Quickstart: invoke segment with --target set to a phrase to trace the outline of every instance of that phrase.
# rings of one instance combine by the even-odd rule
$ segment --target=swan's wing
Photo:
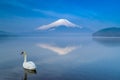
[[[34,63],[35,62],[30,61],[28,62],[23,63],[23,67],[26,69],[35,69],[36,67]]]

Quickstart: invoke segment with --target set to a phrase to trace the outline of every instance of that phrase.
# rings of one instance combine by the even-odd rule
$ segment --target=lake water
[[[15,37],[1,38],[0,41],[0,80],[120,80],[120,49],[119,40],[116,44],[115,41],[108,43],[108,41],[105,41],[107,42],[92,39],[92,37],[79,37],[75,36],[73,37]],[[24,70],[22,66],[23,60],[23,56],[19,54],[23,51],[27,51],[26,52],[28,56],[28,60],[30,60],[34,61],[37,67],[37,73],[35,74]]]

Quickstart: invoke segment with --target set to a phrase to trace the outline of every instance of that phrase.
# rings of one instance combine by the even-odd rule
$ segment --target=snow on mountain
[[[66,19],[60,19],[56,21],[47,25],[44,25],[37,28],[37,30],[47,30],[52,28],[56,28],[61,26],[70,27],[74,27],[81,28],[81,27],[71,22]]]

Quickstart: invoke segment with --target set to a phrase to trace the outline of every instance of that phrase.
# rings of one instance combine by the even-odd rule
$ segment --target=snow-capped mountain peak
[[[53,23],[57,25],[55,26],[65,25],[63,26],[73,27],[78,26],[72,23],[66,19],[60,19],[56,21]]]
[[[66,19],[60,19],[56,21],[47,25],[44,25],[37,28],[37,30],[47,30],[53,28],[62,26],[69,27],[79,27],[79,26],[71,22]],[[80,26],[80,28],[81,28],[81,27]]]

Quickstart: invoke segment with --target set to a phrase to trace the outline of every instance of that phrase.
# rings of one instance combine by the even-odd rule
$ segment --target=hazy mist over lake
[[[14,37],[4,38],[1,42],[0,49],[1,47],[0,54],[1,52],[0,61],[0,65],[1,63],[0,70],[1,68],[0,75],[0,79],[3,80],[26,80],[24,79],[31,80],[49,79],[56,80],[104,80],[118,80],[120,79],[119,75],[120,71],[120,66],[119,62],[120,60],[119,55],[120,45],[115,46],[103,45],[106,43],[100,43],[93,40],[92,37],[68,37],[65,36],[61,37]],[[28,55],[28,60],[30,60],[34,61],[37,67],[37,73],[35,74],[29,74],[31,73],[25,71],[22,67],[23,60],[23,56],[20,55],[21,51],[26,51]]]

